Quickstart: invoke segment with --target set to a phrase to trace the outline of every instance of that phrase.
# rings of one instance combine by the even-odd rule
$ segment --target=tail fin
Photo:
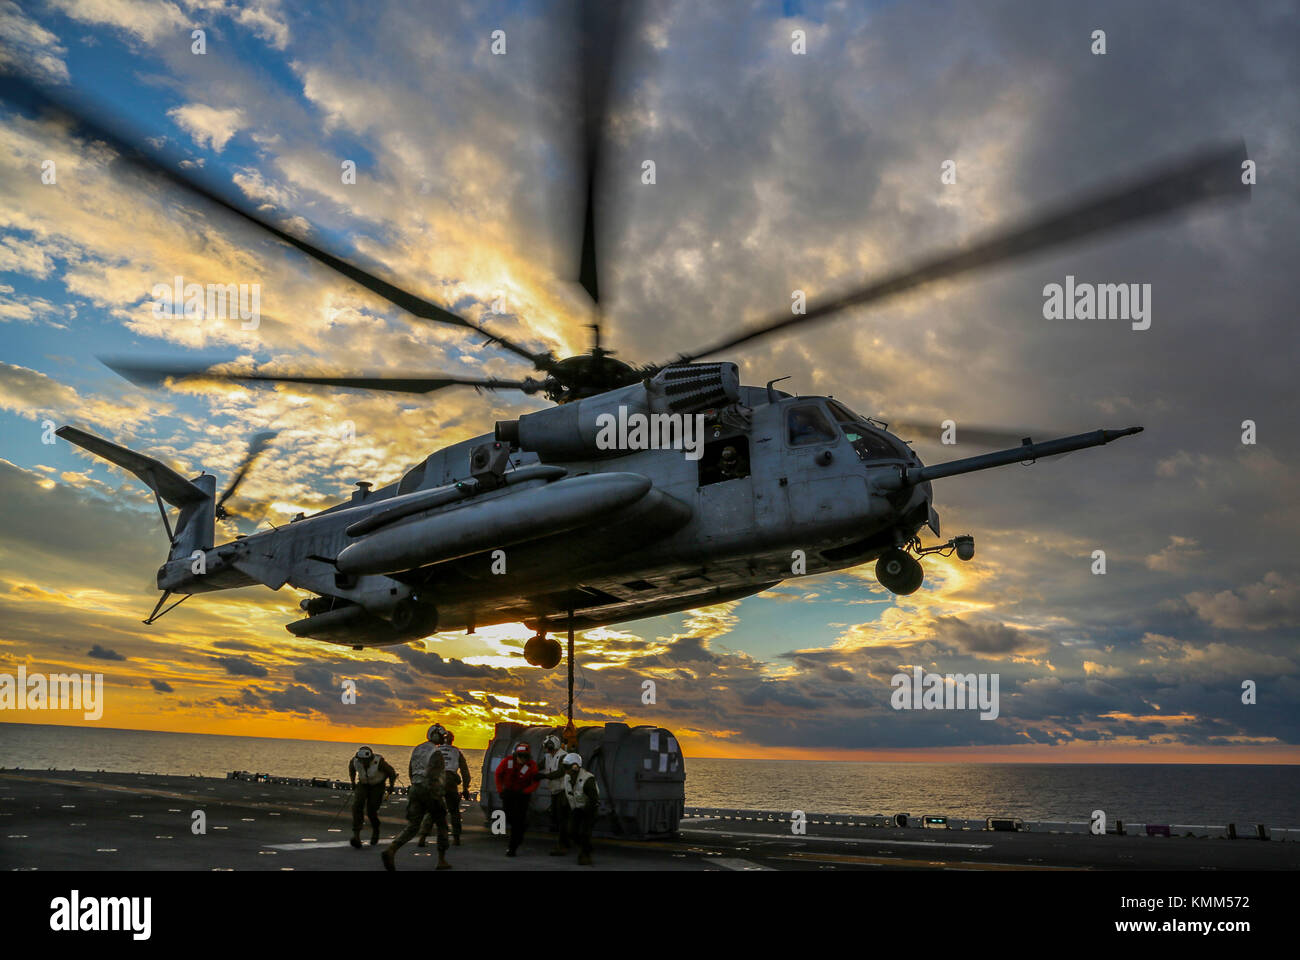
[[[70,426],[64,426],[55,431],[57,435],[135,474],[154,492],[171,544],[169,560],[188,559],[195,550],[209,551],[214,544],[215,476],[204,474],[189,480],[159,461]],[[179,511],[174,531],[162,501],[177,507]]]

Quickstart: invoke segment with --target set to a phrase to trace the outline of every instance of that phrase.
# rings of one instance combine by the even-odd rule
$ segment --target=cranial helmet
[[[527,743],[519,742],[515,747],[513,752],[517,755],[530,753],[530,749]]]
[[[563,759],[563,764],[566,766],[570,766],[576,764],[580,766],[582,763],[582,758],[578,753],[570,752]]]
[[[427,739],[434,744],[440,744],[444,742],[447,732],[441,724],[435,723],[428,728],[427,735]]]
[[[358,760],[369,761],[374,755],[372,750],[367,746],[362,746],[357,751],[355,756]]]
[[[549,735],[543,739],[542,744],[543,748],[549,750],[558,750],[561,745],[560,739],[554,735]]]

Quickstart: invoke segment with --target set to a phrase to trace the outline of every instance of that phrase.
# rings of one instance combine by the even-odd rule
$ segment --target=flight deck
[[[1224,825],[1125,825],[1126,834],[1091,835],[1086,823],[1027,823],[1011,820],[983,821],[911,816],[903,828],[895,818],[808,813],[796,834],[788,812],[687,808],[676,839],[644,840],[596,837],[592,867],[578,866],[575,854],[550,856],[554,835],[532,830],[515,858],[505,857],[505,838],[492,834],[477,803],[465,803],[463,845],[450,847],[447,858],[455,870],[584,871],[952,870],[960,871],[1295,870],[1300,867],[1300,830],[1236,824],[1236,839],[1229,839]],[[383,870],[378,853],[404,825],[405,798],[396,794],[381,807],[381,844],[356,850],[349,845],[351,793],[346,783],[49,770],[0,770],[0,867],[7,870],[262,871]],[[397,854],[397,870],[433,870],[437,853],[411,842]]]

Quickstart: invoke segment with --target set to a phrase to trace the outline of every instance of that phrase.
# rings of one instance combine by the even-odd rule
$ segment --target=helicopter
[[[561,661],[561,644],[547,635],[567,627],[571,676],[574,632],[751,597],[796,576],[813,576],[873,563],[878,582],[895,595],[911,595],[924,583],[923,558],[935,553],[973,560],[975,538],[967,533],[923,547],[921,530],[942,537],[933,481],[1103,445],[1143,430],[1137,425],[1039,441],[1004,431],[981,431],[1008,444],[989,453],[926,466],[904,437],[929,425],[888,423],[829,396],[803,395],[743,383],[737,362],[709,359],[758,339],[797,329],[936,283],[1107,234],[1204,202],[1249,197],[1240,177],[1245,144],[1214,145],[1064,204],[1050,212],[893,271],[866,286],[793,310],[655,364],[628,363],[603,346],[594,226],[601,139],[613,42],[583,45],[582,158],[586,201],[577,280],[598,318],[589,352],[564,358],[527,346],[406,290],[288,230],[116,120],[15,73],[0,77],[0,98],[19,108],[57,116],[77,134],[108,145],[122,163],[160,179],[269,234],[423,322],[458,326],[533,367],[528,375],[512,379],[421,373],[300,374],[106,357],[108,366],[139,385],[192,380],[310,384],[421,395],[456,386],[543,396],[555,405],[495,423],[491,432],[435,451],[382,487],[361,481],[348,500],[274,528],[215,544],[215,521],[270,437],[261,434],[220,498],[212,474],[187,477],[158,460],[69,425],[57,435],[134,474],[153,492],[169,541],[168,557],[156,573],[160,597],[145,623],[150,625],[191,596],[250,586],[292,587],[310,594],[286,629],[295,636],[361,648],[406,643],[442,632],[520,621],[536,632],[523,651],[529,664],[551,669]]]

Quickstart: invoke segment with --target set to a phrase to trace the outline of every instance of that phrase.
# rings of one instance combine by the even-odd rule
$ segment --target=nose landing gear
[[[881,555],[876,564],[876,575],[879,582],[895,595],[908,595],[916,591],[921,586],[924,577],[923,568],[918,560],[902,549],[892,548]]]
[[[878,559],[875,572],[879,582],[895,595],[908,595],[920,588],[924,578],[924,573],[919,558],[931,553],[938,553],[946,557],[954,553],[963,561],[970,561],[974,555],[974,538],[968,534],[950,539],[947,543],[929,547],[921,547],[919,538],[914,538],[904,548],[896,547],[886,551]]]

